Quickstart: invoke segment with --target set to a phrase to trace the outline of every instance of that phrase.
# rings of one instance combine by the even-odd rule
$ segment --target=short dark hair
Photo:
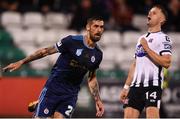
[[[87,24],[92,23],[92,21],[94,21],[95,19],[95,21],[99,20],[100,21],[104,21],[102,17],[97,16],[93,16],[95,17],[92,17],[87,20]]]
[[[157,8],[160,9],[163,14],[165,18],[165,22],[166,22],[168,18],[168,14],[165,8],[161,5],[159,4],[155,4],[157,5],[152,6]]]

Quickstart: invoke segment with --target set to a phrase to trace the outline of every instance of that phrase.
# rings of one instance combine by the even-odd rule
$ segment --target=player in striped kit
[[[148,33],[145,34],[140,37],[136,46],[135,59],[132,64],[130,68],[128,76],[123,89],[120,94],[120,99],[124,104],[124,117],[126,118],[130,117],[131,118],[138,118],[141,112],[144,108],[145,106],[146,110],[146,117],[149,118],[159,118],[159,110],[162,92],[162,88],[161,87],[163,80],[163,67],[167,69],[170,65],[171,61],[171,55],[172,43],[170,39],[166,34],[161,31],[161,26],[165,23],[167,16],[167,14],[163,7],[159,5],[156,5],[149,11],[147,23],[148,27]]]

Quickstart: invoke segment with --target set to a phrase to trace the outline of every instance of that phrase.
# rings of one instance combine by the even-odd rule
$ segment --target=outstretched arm
[[[99,85],[97,80],[95,71],[90,71],[92,72],[89,72],[88,80],[88,84],[90,91],[94,98],[96,104],[96,108],[97,112],[96,115],[97,117],[101,117],[103,115],[104,111],[104,107],[102,102],[100,98],[99,91]]]
[[[43,48],[38,50],[29,56],[28,56],[25,58],[14,63],[12,63],[7,66],[3,68],[3,71],[8,71],[9,69],[10,72],[15,70],[21,67],[22,65],[38,59],[45,57],[45,56],[53,54],[57,52],[56,48],[53,46],[45,48]]]

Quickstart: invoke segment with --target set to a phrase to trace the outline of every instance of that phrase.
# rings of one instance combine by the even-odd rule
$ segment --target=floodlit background
[[[104,57],[97,75],[100,85],[100,94],[105,106],[105,112],[104,117],[123,117],[123,106],[119,101],[119,93],[127,76],[128,69],[133,58],[135,47],[138,37],[147,32],[146,20],[148,11],[154,4],[159,3],[165,7],[169,15],[167,24],[162,29],[169,35],[173,42],[173,60],[172,65],[168,71],[168,78],[170,80],[163,94],[162,98],[165,115],[161,113],[163,117],[180,117],[180,54],[180,0],[98,0],[0,0],[0,64],[2,68],[10,63],[17,61],[29,55],[33,52],[40,48],[53,45],[63,37],[72,34],[80,34],[84,33],[84,27],[88,18],[92,16],[100,16],[104,18],[106,23],[105,27],[105,31],[99,44],[104,52]],[[38,98],[39,93],[48,77],[50,71],[59,54],[55,54],[33,62],[23,66],[21,69],[13,72],[2,73],[0,84],[0,117],[30,117],[33,115],[27,111],[27,106],[29,102]],[[76,110],[75,111],[73,117],[95,117],[95,108],[93,100],[89,94],[86,79],[85,79],[80,92]],[[144,113],[140,116],[144,117]]]

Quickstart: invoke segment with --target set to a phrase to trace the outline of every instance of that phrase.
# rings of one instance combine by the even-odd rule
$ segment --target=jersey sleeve
[[[160,55],[163,55],[170,54],[171,56],[172,52],[172,42],[170,38],[168,37],[170,36],[165,35],[165,36],[161,38],[160,43],[159,47],[160,45],[159,49],[160,47],[159,51]]]
[[[58,52],[63,53],[68,51],[69,43],[71,40],[71,36],[68,36],[64,38],[59,40],[56,44],[55,42],[55,45],[54,45]]]

